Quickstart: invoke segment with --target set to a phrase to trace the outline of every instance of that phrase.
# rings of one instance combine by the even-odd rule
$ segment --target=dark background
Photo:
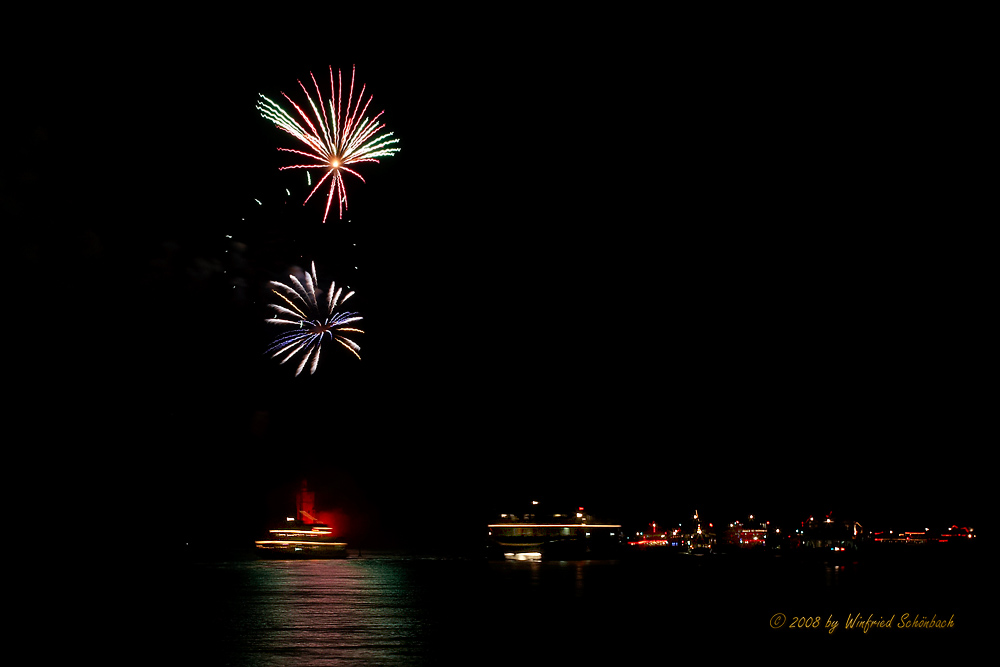
[[[982,523],[988,417],[986,217],[978,205],[984,191],[980,42],[956,25],[838,17],[376,15],[354,23],[290,14],[250,27],[215,17],[132,16],[125,30],[107,30],[102,16],[65,17],[7,60],[3,217],[12,241],[8,352],[17,388],[11,423],[15,505],[47,499],[47,517],[143,526],[142,534],[167,544],[244,545],[291,509],[295,487],[307,477],[324,509],[338,510],[353,545],[464,545],[479,539],[486,519],[534,499],[635,526],[683,520],[697,508],[706,520],[730,521],[750,513],[791,522],[826,512],[881,527]],[[356,72],[401,150],[397,155],[359,168],[367,183],[346,175],[349,211],[322,224],[322,199],[301,206],[308,189],[275,148],[298,146],[255,111],[258,93],[303,99],[296,80],[332,67]],[[300,375],[262,354],[278,330],[267,324],[268,283],[314,261],[323,287],[332,279],[358,290],[351,304],[364,315],[361,359],[328,347],[314,376]]]

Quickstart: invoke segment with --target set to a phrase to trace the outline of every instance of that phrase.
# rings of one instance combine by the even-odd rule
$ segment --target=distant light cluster
[[[349,333],[364,333],[361,329],[345,326],[364,319],[356,313],[336,310],[354,294],[352,290],[345,294],[332,281],[326,296],[326,303],[321,305],[317,295],[318,280],[314,261],[304,276],[304,285],[294,275],[290,275],[291,286],[275,281],[269,281],[274,293],[283,300],[284,304],[269,304],[276,312],[276,316],[265,320],[270,323],[297,327],[278,336],[265,353],[273,353],[272,358],[285,354],[280,363],[285,363],[301,352],[303,356],[294,375],[298,376],[311,360],[310,374],[315,373],[319,360],[322,342],[326,338],[337,341],[360,359],[360,345],[342,334]]]
[[[312,110],[312,118],[286,94],[282,94],[294,108],[304,125],[274,102],[261,94],[257,107],[263,117],[273,122],[278,127],[308,146],[309,150],[304,151],[282,148],[277,150],[304,156],[311,159],[314,163],[283,166],[279,169],[323,169],[327,172],[316,184],[303,203],[307,203],[324,182],[330,181],[323,223],[327,218],[333,198],[337,197],[340,219],[348,205],[342,172],[347,171],[365,182],[361,175],[347,166],[363,162],[379,162],[377,158],[390,156],[401,150],[394,145],[400,140],[391,138],[392,133],[378,134],[385,124],[377,124],[381,111],[372,118],[364,118],[372,97],[359,109],[364,92],[364,84],[357,99],[353,102],[354,68],[345,108],[342,102],[342,82],[339,69],[336,87],[330,66],[330,85],[329,114],[314,75],[310,74],[318,98],[315,102],[304,84],[299,83]]]

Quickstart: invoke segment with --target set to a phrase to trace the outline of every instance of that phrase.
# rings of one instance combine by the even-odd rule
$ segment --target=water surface
[[[274,665],[481,664],[583,664],[653,658],[658,660],[718,656],[764,646],[777,650],[817,652],[819,660],[840,651],[949,649],[978,641],[984,624],[978,615],[982,586],[972,562],[812,560],[718,556],[634,559],[613,561],[503,562],[384,554],[341,560],[265,561],[239,560],[181,565],[164,595],[171,601],[171,647],[197,664],[264,666]],[[940,630],[862,629],[845,627],[848,617],[900,620],[902,615],[959,619],[956,627]],[[818,627],[790,628],[795,618],[805,618]],[[770,627],[777,613],[785,616],[781,628]],[[830,620],[839,626],[830,633]]]

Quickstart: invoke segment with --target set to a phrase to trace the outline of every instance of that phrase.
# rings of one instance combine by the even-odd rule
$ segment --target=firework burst
[[[349,165],[365,162],[379,162],[377,158],[391,156],[400,150],[394,146],[399,140],[390,138],[392,133],[379,133],[385,126],[379,122],[381,111],[372,118],[365,117],[372,97],[360,108],[365,89],[363,85],[356,101],[352,101],[354,97],[354,68],[345,106],[342,102],[343,89],[340,69],[337,75],[337,86],[330,66],[330,80],[331,96],[326,105],[314,75],[310,73],[316,95],[316,101],[302,82],[298,81],[312,111],[312,118],[286,94],[281,93],[297,112],[298,118],[282,109],[279,105],[262,95],[257,107],[262,116],[307,146],[309,150],[277,149],[309,158],[312,163],[283,166],[279,169],[322,169],[327,171],[303,202],[304,205],[324,183],[330,181],[323,221],[327,219],[332,201],[336,195],[341,219],[347,203],[343,172],[350,173],[365,182],[363,177]]]
[[[344,326],[362,319],[356,312],[339,311],[339,307],[355,292],[343,293],[343,289],[337,289],[332,281],[323,305],[317,297],[318,280],[314,261],[310,272],[306,272],[302,282],[293,275],[289,275],[292,286],[275,281],[269,282],[274,293],[283,300],[284,304],[269,304],[276,312],[275,317],[267,319],[269,323],[295,326],[295,330],[287,331],[276,338],[265,353],[273,353],[272,358],[285,354],[280,363],[283,364],[301,352],[303,356],[294,375],[299,375],[311,359],[310,374],[315,372],[319,360],[322,342],[327,338],[338,342],[360,359],[358,344],[346,337],[343,333],[365,333],[360,329]]]

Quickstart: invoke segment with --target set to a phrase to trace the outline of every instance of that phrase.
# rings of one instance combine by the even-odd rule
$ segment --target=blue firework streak
[[[270,281],[274,293],[287,305],[269,304],[276,312],[276,316],[265,321],[273,324],[290,325],[296,328],[277,337],[266,352],[275,357],[285,354],[280,363],[283,364],[301,352],[302,358],[296,371],[297,377],[311,359],[310,374],[315,372],[319,360],[322,342],[327,339],[338,342],[360,359],[360,346],[342,334],[347,333],[365,333],[359,329],[345,325],[364,319],[356,313],[338,310],[345,301],[353,295],[353,291],[345,293],[332,282],[326,295],[325,304],[321,305],[317,295],[318,280],[314,261],[311,266],[311,273],[306,271],[303,281],[299,281],[294,275],[290,275],[291,285]]]

